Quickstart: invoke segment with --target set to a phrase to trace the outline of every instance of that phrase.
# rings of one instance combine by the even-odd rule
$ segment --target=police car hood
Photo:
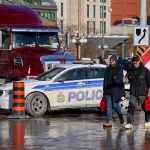
[[[34,86],[46,84],[47,82],[50,83],[51,83],[50,79],[49,81],[42,81],[31,79],[27,79],[29,80],[25,80],[15,81],[18,82],[24,82],[24,86],[27,87],[34,87]],[[0,90],[12,90],[13,88],[13,82],[11,82],[6,84],[0,85]]]

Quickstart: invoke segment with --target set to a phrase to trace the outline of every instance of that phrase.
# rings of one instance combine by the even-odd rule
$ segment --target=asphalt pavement
[[[144,113],[141,111],[137,111],[135,115],[135,121],[133,130],[125,130],[119,123],[118,117],[114,116],[113,120],[113,124],[112,128],[103,128],[103,124],[106,119],[106,115],[102,114],[98,111],[77,111],[61,112],[56,112],[46,116],[37,118],[21,119],[8,119],[6,115],[0,115],[0,150],[60,150],[58,149],[65,150],[150,150],[150,129],[144,129]],[[124,116],[126,117],[126,113]]]

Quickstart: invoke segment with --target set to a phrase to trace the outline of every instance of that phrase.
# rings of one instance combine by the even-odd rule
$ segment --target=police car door
[[[102,98],[103,94],[103,86],[104,74],[105,68],[91,66],[88,70],[88,74],[87,87],[87,91],[88,91],[86,96],[87,102],[86,100],[87,104],[87,107],[99,107],[101,98]]]
[[[73,68],[75,69],[71,69],[63,74],[59,77],[57,78],[55,82],[59,82],[59,84],[57,86],[59,85],[61,87],[53,93],[53,99],[55,102],[55,106],[59,108],[81,108],[86,107],[86,101],[85,97],[86,91],[86,86],[87,82],[86,81],[87,73],[87,69],[85,68]]]

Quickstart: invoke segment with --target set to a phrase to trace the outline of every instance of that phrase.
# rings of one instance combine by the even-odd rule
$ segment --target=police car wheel
[[[26,111],[29,115],[36,117],[41,116],[46,112],[47,108],[47,100],[45,96],[41,93],[37,92],[31,94],[29,94],[26,99],[25,105]]]

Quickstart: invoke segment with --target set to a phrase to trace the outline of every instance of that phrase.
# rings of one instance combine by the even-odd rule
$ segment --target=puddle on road
[[[54,116],[50,116],[41,118],[19,119],[14,119],[0,118],[0,149],[13,150],[54,150],[59,149],[65,150],[70,149],[68,150],[83,149],[106,150],[111,148],[113,150],[119,149],[120,150],[124,149],[149,150],[150,142],[150,129],[148,130],[144,129],[144,118],[142,113],[136,114],[135,119],[135,123],[134,130],[130,130],[126,131],[125,129],[120,127],[119,121],[117,117],[114,119],[112,128],[104,129],[102,125],[105,121],[105,117],[97,113],[86,113],[84,114],[70,114],[72,115],[66,114],[55,114]],[[142,122],[139,124],[138,122]]]

